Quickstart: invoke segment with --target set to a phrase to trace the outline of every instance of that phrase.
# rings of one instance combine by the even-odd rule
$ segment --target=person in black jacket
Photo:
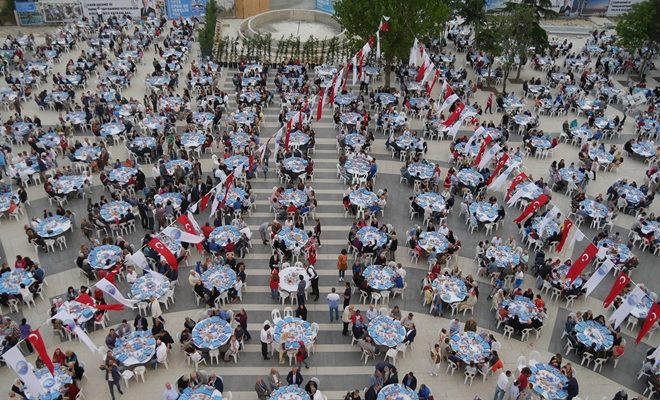
[[[369,387],[365,393],[365,400],[376,400],[378,395],[378,391],[381,389],[380,385],[374,385],[370,387]]]
[[[148,330],[148,323],[146,318],[142,316],[139,315],[135,317],[134,324],[135,331],[140,330],[144,331]]]
[[[403,377],[402,384],[413,390],[415,390],[417,386],[417,380],[412,371],[407,374]]]
[[[118,391],[122,395],[124,394],[121,389],[120,384],[121,375],[117,366],[114,360],[109,359],[105,368],[105,379],[108,383],[109,390],[112,398],[112,400],[115,400],[114,389],[113,387],[116,386]]]
[[[287,374],[287,381],[289,385],[295,385],[299,387],[302,383],[303,381],[303,377],[301,373],[299,371],[297,367],[293,367],[291,371]]]

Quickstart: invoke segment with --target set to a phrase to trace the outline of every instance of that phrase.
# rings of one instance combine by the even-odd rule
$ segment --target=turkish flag
[[[509,198],[511,193],[515,188],[515,187],[523,181],[528,179],[527,175],[523,172],[522,172],[516,176],[512,181],[512,182],[507,191],[506,198],[507,199]]]
[[[454,94],[453,88],[447,83],[445,93],[443,98],[445,99]]]
[[[76,301],[94,308],[98,310],[107,311],[120,311],[124,310],[124,306],[121,304],[98,304],[86,293],[82,293],[74,300]]]
[[[229,175],[224,183],[225,187],[225,193],[220,205],[221,209],[225,205],[228,194],[229,191],[233,183],[235,172],[235,171]]]
[[[442,123],[445,127],[449,127],[450,126],[459,119],[460,115],[465,107],[465,105],[463,102],[459,102],[459,103],[455,108],[451,115],[449,116],[447,120],[442,122]]]
[[[53,376],[54,372],[54,366],[51,359],[48,354],[45,344],[41,335],[38,329],[31,331],[27,338],[39,355],[39,356]]]
[[[599,249],[591,242],[584,251],[576,261],[572,265],[566,275],[566,279],[572,282],[580,275],[585,268],[595,257]]]
[[[146,244],[151,248],[157,252],[164,257],[170,266],[171,267],[176,270],[178,267],[178,263],[177,258],[163,242],[157,238],[154,237]]]
[[[603,303],[604,307],[608,308],[610,305],[621,291],[621,290],[629,284],[631,280],[629,276],[623,271],[617,276],[617,277],[608,295],[605,299]]]
[[[433,89],[439,78],[440,74],[441,71],[439,69],[435,71],[434,78],[431,84],[427,89],[427,95],[430,96]]]
[[[210,200],[211,195],[211,191],[210,191],[204,195],[201,200],[200,205],[200,210],[203,211],[206,209]]]
[[[541,207],[549,201],[549,199],[546,194],[542,194],[532,201],[514,221],[514,222],[519,223],[526,219],[530,215]]]
[[[195,235],[199,235],[200,233],[195,228],[186,214],[183,214],[177,218],[177,220],[182,226],[186,232]],[[199,251],[203,251],[203,246],[201,243],[197,243],[196,246],[197,247]]]
[[[660,315],[660,306],[658,303],[654,303],[649,311],[646,319],[644,324],[641,329],[636,339],[636,343],[638,344],[646,334],[657,322]]]
[[[492,137],[490,136],[486,136],[474,161],[473,165],[475,166],[479,165],[479,164],[488,144],[492,141]]]
[[[506,163],[508,161],[509,157],[507,153],[504,153],[502,157],[496,166],[496,167],[492,174],[491,174],[486,182],[486,185],[490,185],[490,184],[498,174],[503,167]]]
[[[556,248],[557,252],[561,252],[566,241],[568,237],[569,232],[573,225],[572,221],[568,219],[564,220],[562,231],[561,229],[562,236],[560,241]]]

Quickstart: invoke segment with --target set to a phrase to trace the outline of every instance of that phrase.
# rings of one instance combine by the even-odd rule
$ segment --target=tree
[[[510,1],[505,4],[504,11],[513,11],[517,7],[521,5],[526,6],[531,6],[535,11],[538,20],[545,18],[556,18],[559,14],[552,9],[552,0],[523,0],[520,2]]]
[[[458,15],[464,19],[464,25],[475,25],[476,28],[486,19],[485,0],[452,0],[450,7],[458,12]]]
[[[338,0],[335,4],[335,16],[346,30],[353,49],[360,49],[377,30],[382,16],[389,16],[389,30],[381,35],[381,45],[382,55],[385,61],[385,85],[389,87],[391,67],[396,60],[407,62],[410,50],[415,38],[422,40],[442,32],[444,22],[448,19],[450,10],[443,0],[369,0]]]
[[[200,50],[203,57],[207,57],[211,56],[214,47],[215,31],[217,19],[217,6],[215,1],[208,1],[206,6],[204,27],[198,31],[198,39],[200,46]]]
[[[639,3],[633,4],[630,10],[620,18],[616,26],[616,30],[619,37],[617,43],[633,52],[639,52],[643,62],[639,69],[641,75],[645,74],[648,63],[653,56],[658,51],[660,38],[660,26],[657,22],[660,15],[660,0],[647,0]]]
[[[503,45],[506,40],[504,26],[499,20],[502,16],[494,15],[484,20],[479,24],[475,25],[475,44],[478,49],[485,52],[490,57],[492,61],[497,57],[502,56],[504,49]],[[489,82],[491,78],[491,73],[493,62],[490,62],[488,68],[487,82]],[[504,83],[504,90],[506,87]]]

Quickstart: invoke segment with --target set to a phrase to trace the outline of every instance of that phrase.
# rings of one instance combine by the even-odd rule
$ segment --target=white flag
[[[496,143],[495,145],[494,145],[487,151],[483,154],[479,164],[478,169],[480,170],[487,166],[488,164],[495,156],[500,150],[500,145]]]
[[[83,343],[94,353],[98,353],[99,349],[98,348],[84,330],[82,330],[78,325],[74,325],[74,332]]]
[[[472,144],[481,134],[485,132],[485,128],[483,126],[479,126],[473,133],[466,144],[465,148],[468,149],[470,148]]]
[[[418,39],[416,38],[415,37],[413,45],[410,51],[409,60],[408,66],[409,65],[410,66],[417,65],[417,54],[419,45],[418,43]]]
[[[164,276],[156,271],[150,270],[148,270],[147,273],[156,280],[161,281],[165,281],[169,279]]]
[[[443,102],[441,109],[440,107],[439,113],[442,113],[444,110],[450,108],[453,103],[459,99],[458,97],[455,93],[451,95]]]
[[[58,311],[55,315],[50,318],[51,320],[54,319],[61,321],[65,325],[71,327],[75,324],[76,316],[70,313],[65,309]]]
[[[335,83],[332,89],[333,89],[333,96],[335,96],[335,97],[340,93],[340,89],[342,85],[344,78],[344,71],[346,67],[343,67],[339,72],[335,81]]]
[[[125,298],[118,288],[109,281],[104,278],[97,282],[94,286],[106,293],[115,299],[115,300],[124,305],[131,308],[134,308],[134,304],[138,302],[137,300],[132,300]]]
[[[140,268],[144,270],[150,269],[149,263],[148,262],[144,254],[141,250],[138,251],[126,257],[127,263],[136,267]]]
[[[21,381],[23,381],[27,390],[31,396],[27,396],[30,398],[36,398],[46,394],[46,393],[40,381],[35,374],[33,366],[26,360],[17,346],[14,346],[5,352],[2,357],[9,367],[15,371]]]
[[[459,130],[463,122],[461,121],[463,120],[457,120],[449,129],[447,135],[452,137],[452,141],[455,140],[455,137]]]
[[[191,234],[174,227],[166,227],[162,232],[166,235],[173,239],[188,243],[192,243],[196,244],[202,242],[205,238],[202,236]]]
[[[574,229],[574,234],[571,239],[569,246],[570,247],[574,245],[576,243],[574,242],[579,242],[583,240],[585,237],[585,235],[578,229]]]
[[[353,56],[352,61],[352,74],[353,72],[352,79],[352,84],[355,85],[357,81],[358,69],[358,61],[356,56]]]
[[[517,201],[525,195],[526,191],[525,189],[521,188],[519,188],[509,199],[507,203],[507,206],[512,207],[516,204]]]
[[[623,302],[610,317],[609,319],[612,323],[615,329],[623,322],[630,313],[632,309],[636,307],[646,294],[639,286],[635,286],[634,290],[628,294]]]
[[[200,226],[199,225],[195,219],[194,216],[193,212],[188,211],[187,214],[189,220],[193,227],[198,233],[201,232]]]
[[[585,284],[583,288],[586,292],[585,291],[585,296],[589,296],[592,291],[598,286],[603,279],[610,271],[614,267],[614,263],[610,260],[605,260],[601,265],[592,275],[589,279]]]
[[[489,186],[489,189],[494,190],[499,190],[503,185],[506,181],[508,177],[513,171],[516,167],[515,165],[511,165],[502,173],[496,178],[493,180]]]
[[[424,84],[428,79],[435,71],[435,64],[431,62],[430,65],[431,66],[428,66],[420,83],[420,84]]]
[[[561,210],[556,206],[554,206],[543,218],[539,224],[538,228],[538,232],[539,236],[542,236],[545,228],[551,221],[557,218],[557,217],[561,212]]]

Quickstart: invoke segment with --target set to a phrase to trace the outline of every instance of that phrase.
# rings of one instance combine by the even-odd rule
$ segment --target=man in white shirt
[[[496,247],[501,245],[502,244],[502,240],[501,237],[496,235],[492,238],[491,243]]]
[[[507,370],[506,372],[501,372],[498,377],[495,394],[494,396],[494,400],[501,400],[504,398],[507,388],[509,385],[509,378],[511,375],[511,371]]]
[[[163,394],[163,400],[174,400],[178,399],[179,395],[178,391],[171,385],[168,381],[165,385],[166,388]]]
[[[374,305],[372,303],[367,310],[366,313],[366,317],[367,323],[371,321],[372,319],[376,318],[379,314]]]
[[[156,343],[156,350],[155,354],[156,356],[152,361],[152,365],[153,365],[155,369],[158,363],[159,364],[167,361],[167,344],[163,343],[159,338]]]
[[[336,289],[332,288],[330,293],[328,294],[326,298],[329,308],[330,322],[333,322],[333,313],[334,315],[334,320],[339,320],[339,315],[338,311],[340,296],[336,293]]]
[[[270,360],[270,356],[268,354],[268,348],[271,343],[273,339],[272,337],[272,333],[270,325],[266,324],[262,329],[260,333],[261,349],[262,355],[265,360]]]

